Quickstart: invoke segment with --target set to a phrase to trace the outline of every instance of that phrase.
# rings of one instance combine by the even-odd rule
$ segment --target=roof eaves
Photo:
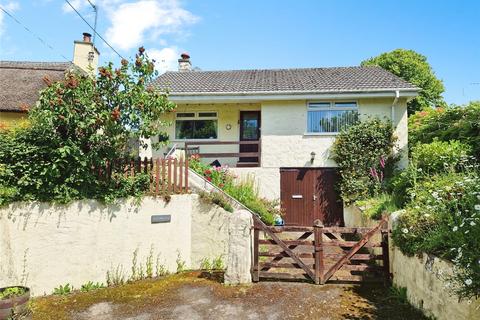
[[[183,96],[220,96],[243,95],[292,95],[315,94],[321,94],[325,93],[328,94],[332,93],[339,94],[366,93],[394,93],[395,91],[406,92],[417,92],[421,90],[416,87],[412,88],[384,88],[366,89],[334,90],[323,90],[315,91],[307,90],[285,91],[245,91],[223,92],[176,92],[170,91],[168,95]]]

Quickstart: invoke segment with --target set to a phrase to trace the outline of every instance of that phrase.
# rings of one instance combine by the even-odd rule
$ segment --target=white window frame
[[[357,100],[334,100],[332,101],[308,101],[306,104],[306,116],[305,127],[306,129],[304,135],[319,136],[334,136],[339,134],[341,132],[308,132],[308,112],[313,111],[355,111],[359,112],[359,104]],[[335,103],[354,103],[357,105],[354,107],[335,107]],[[312,108],[309,106],[314,104],[327,104],[329,106]]]
[[[219,133],[218,112],[216,111],[184,111],[182,112],[176,112],[175,115],[175,119],[173,122],[173,129],[174,129],[173,133],[174,137],[173,137],[172,141],[183,141],[181,142],[188,141],[218,141],[219,137]],[[176,134],[176,124],[177,120],[181,120],[179,121],[186,120],[217,120],[217,130],[216,134],[217,138],[213,139],[177,139]],[[192,113],[195,115],[192,117],[178,117],[178,114],[189,114]],[[215,116],[207,116],[209,117],[200,116],[201,113],[215,113]]]

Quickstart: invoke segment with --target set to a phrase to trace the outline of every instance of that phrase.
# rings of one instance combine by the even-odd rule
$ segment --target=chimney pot
[[[83,41],[86,42],[90,43],[91,41],[91,37],[93,36],[89,33],[85,32],[84,34],[83,32]]]
[[[187,53],[185,52],[181,54],[181,59],[178,59],[179,66],[178,64],[178,70],[183,72],[188,71],[192,71],[192,67],[190,59],[190,55]]]

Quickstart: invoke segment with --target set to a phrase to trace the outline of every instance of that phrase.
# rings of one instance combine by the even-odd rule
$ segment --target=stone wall
[[[480,300],[470,301],[458,301],[457,297],[453,295],[447,279],[448,275],[452,274],[453,270],[452,264],[446,261],[424,253],[419,257],[409,257],[403,254],[398,248],[394,246],[390,237],[389,244],[390,271],[393,276],[393,285],[407,288],[407,297],[410,303],[421,310],[428,316],[434,317],[439,320],[461,319],[469,320],[480,319]],[[344,217],[346,226],[353,227],[372,227],[379,223],[364,216],[359,208],[355,206],[351,206],[344,209]],[[396,219],[401,213],[401,211],[391,214],[389,224],[392,228]]]
[[[193,195],[174,195],[168,203],[160,198],[144,198],[139,205],[130,200],[124,200],[114,205],[104,205],[96,201],[88,200],[74,202],[68,205],[53,205],[42,203],[15,203],[0,210],[0,286],[21,284],[26,278],[26,284],[31,287],[33,295],[50,294],[55,287],[68,283],[77,288],[89,281],[106,283],[106,272],[118,270],[126,277],[130,276],[134,251],[138,250],[137,263],[144,268],[151,249],[154,265],[158,259],[160,265],[172,272],[177,271],[177,260],[185,263],[186,268],[197,269],[204,258],[212,259],[222,257],[226,265],[228,254],[230,237],[229,230],[230,213],[217,206],[203,203],[199,196]],[[171,221],[167,223],[151,224],[151,215],[171,215]]]

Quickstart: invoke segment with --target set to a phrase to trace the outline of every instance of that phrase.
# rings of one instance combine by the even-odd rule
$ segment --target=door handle
[[[302,199],[303,197],[303,195],[292,195],[292,198],[295,199]]]
[[[317,200],[317,196],[315,195],[313,195],[313,201],[316,201]]]

